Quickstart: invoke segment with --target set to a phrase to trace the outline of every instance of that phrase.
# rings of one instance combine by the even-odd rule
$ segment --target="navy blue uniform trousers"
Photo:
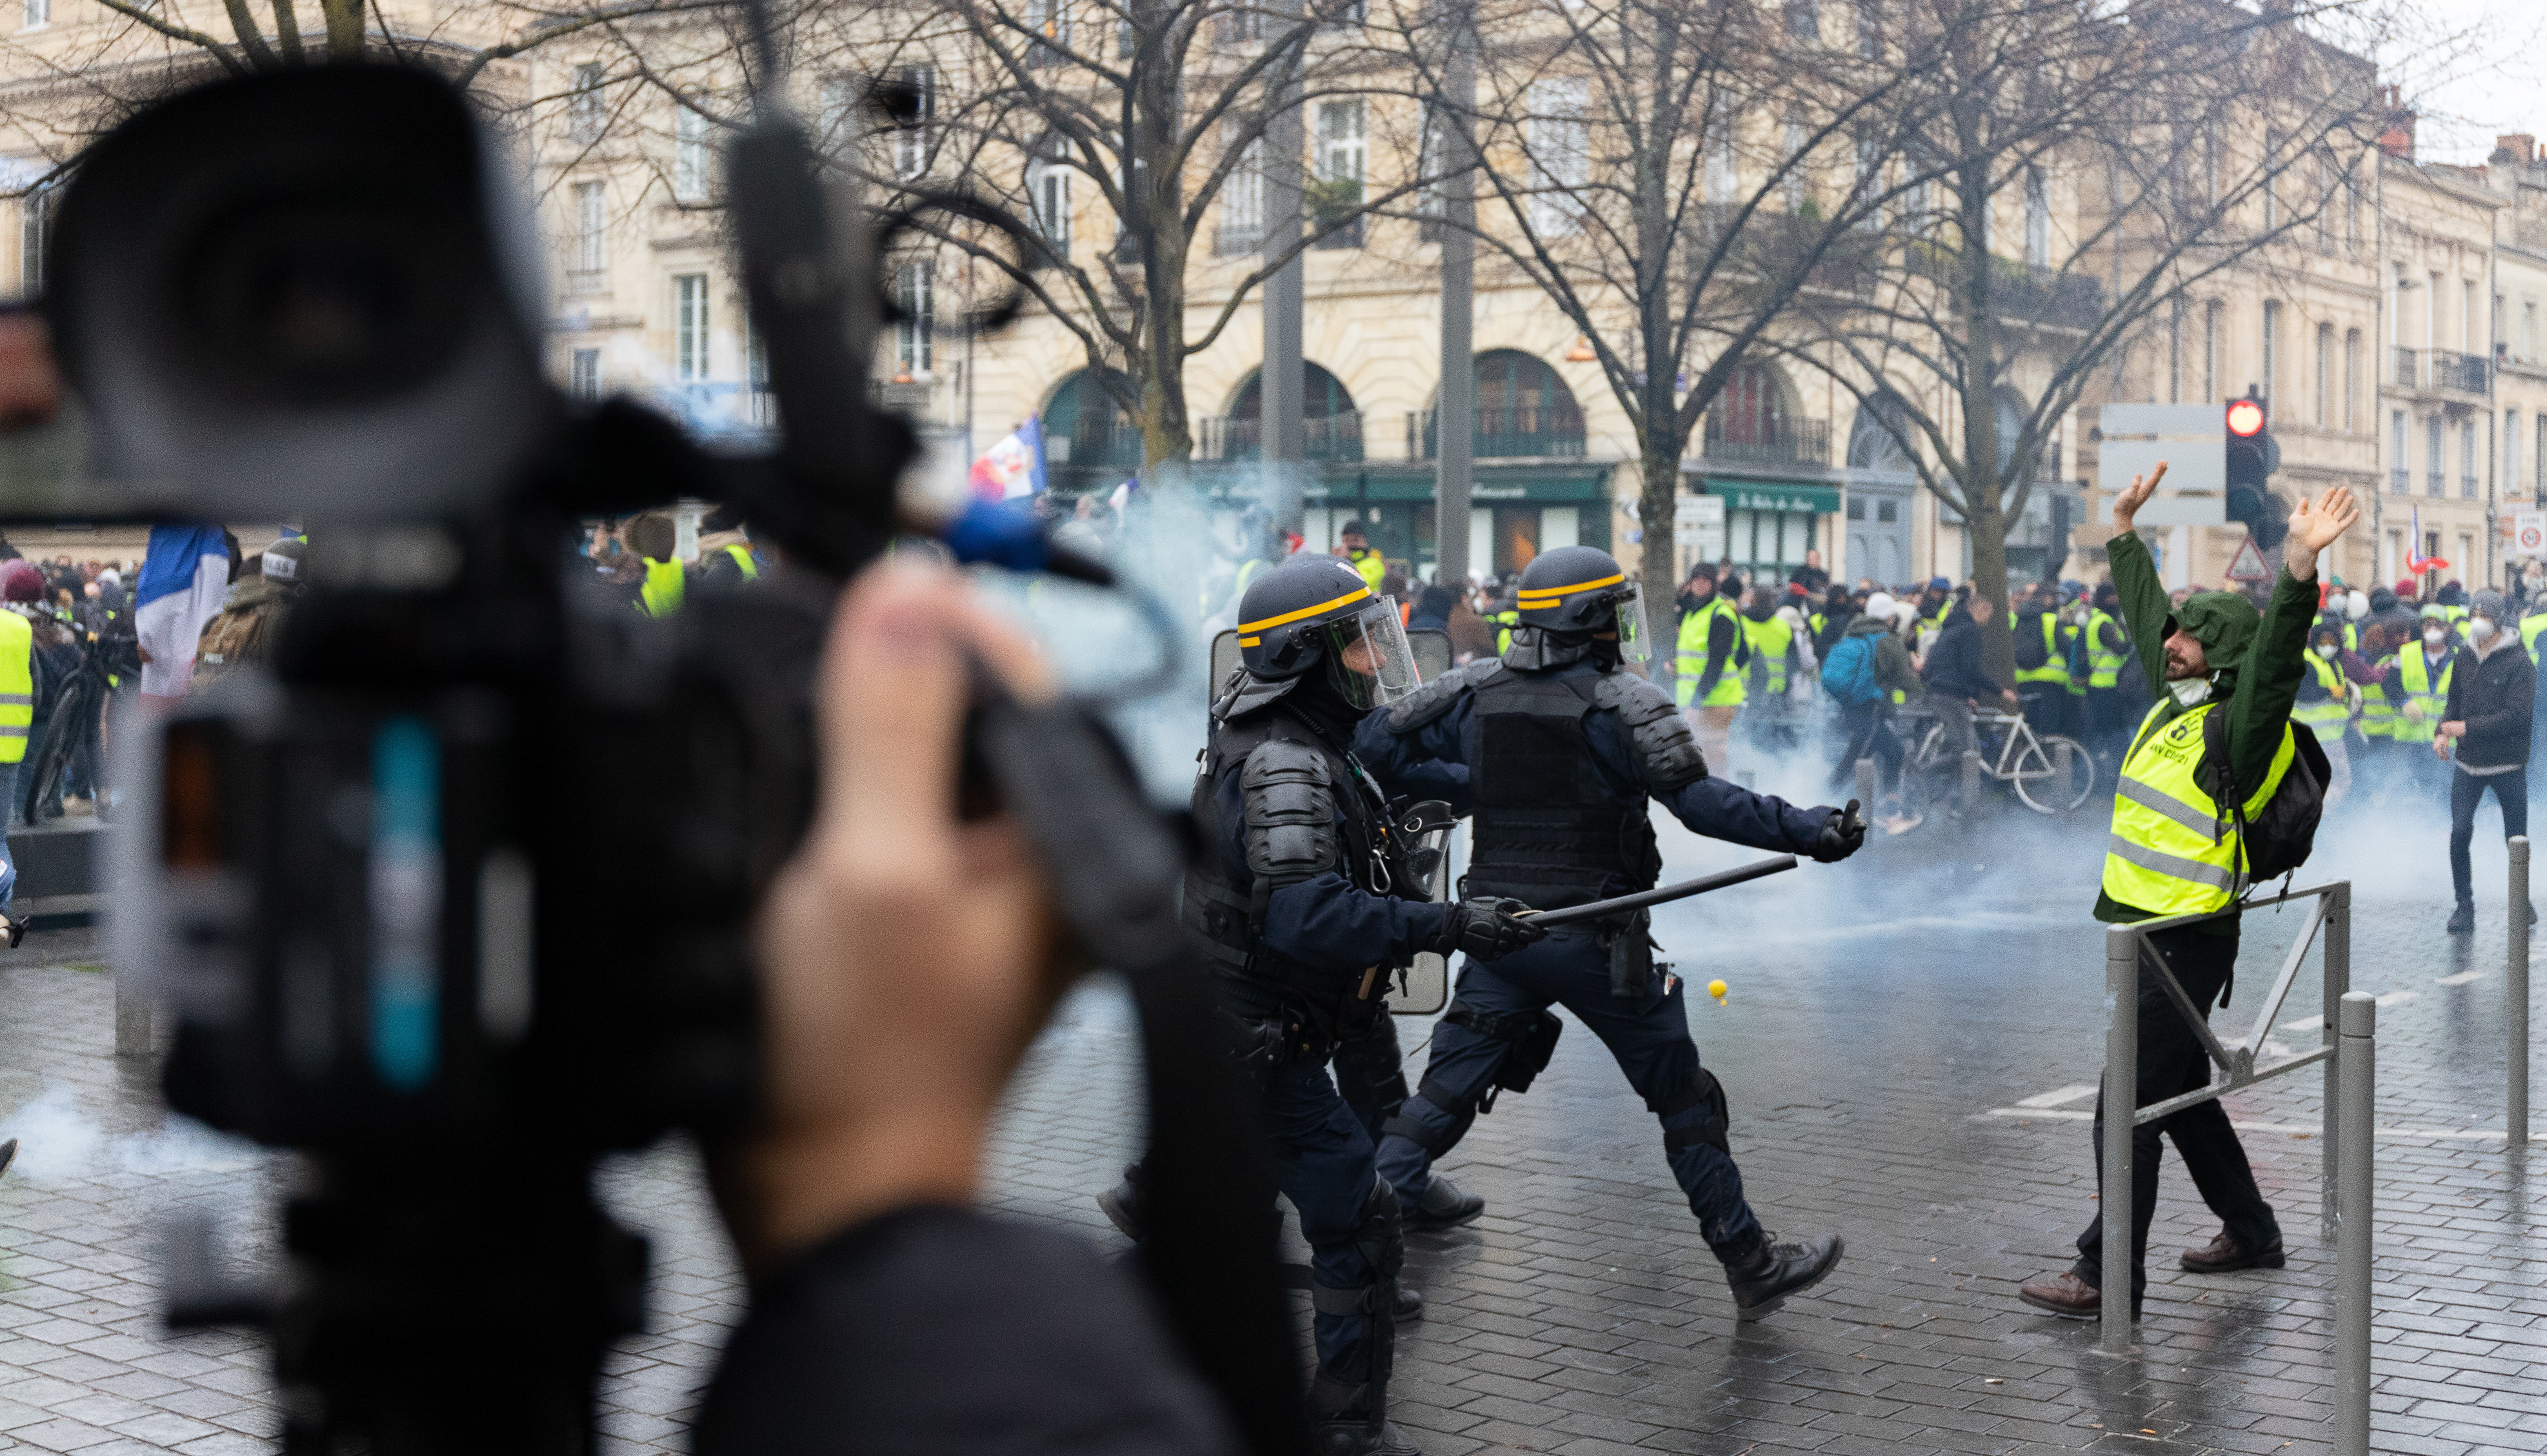
[[[1679,1101],[1698,1080],[1699,1054],[1688,1028],[1684,986],[1657,977],[1641,998],[1622,998],[1610,992],[1610,956],[1589,927],[1555,930],[1544,940],[1489,964],[1466,959],[1458,976],[1455,1004],[1496,1016],[1561,1005],[1608,1047],[1633,1089],[1655,1106]],[[1440,1142],[1463,1130],[1510,1045],[1445,1020],[1436,1027],[1421,1088],[1402,1105],[1401,1113],[1433,1131]],[[1667,1156],[1711,1248],[1727,1264],[1749,1257],[1761,1242],[1761,1227],[1743,1196],[1740,1175],[1731,1157],[1712,1145],[1694,1140]],[[1408,1205],[1420,1199],[1429,1184],[1431,1157],[1405,1137],[1390,1135],[1380,1140],[1378,1168]],[[1662,1133],[1699,1127],[1711,1110],[1701,1105],[1662,1119]],[[1438,1090],[1453,1107],[1437,1104],[1427,1090]]]
[[[1374,1272],[1353,1240],[1374,1180],[1372,1139],[1339,1093],[1324,1062],[1295,1060],[1273,1071],[1263,1088],[1259,1114],[1276,1166],[1277,1185],[1298,1213],[1302,1235],[1312,1249],[1312,1276],[1318,1284],[1337,1289],[1359,1288],[1370,1282]],[[1321,1370],[1345,1384],[1359,1384],[1368,1376],[1367,1323],[1361,1315],[1317,1314],[1312,1328]]]

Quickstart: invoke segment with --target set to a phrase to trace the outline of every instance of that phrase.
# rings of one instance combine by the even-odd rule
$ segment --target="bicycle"
[[[104,714],[116,689],[111,677],[136,677],[140,669],[137,642],[129,626],[109,635],[88,634],[81,664],[58,695],[42,740],[31,749],[20,772],[20,813],[26,824],[37,824],[61,815],[59,788],[77,752],[92,742],[100,742]],[[91,786],[100,819],[111,817],[111,798],[103,781],[103,764],[94,764],[92,773],[102,781]]]
[[[2058,746],[2069,744],[2071,758],[2069,811],[2082,809],[2094,794],[2094,773],[2086,745],[2067,734],[2038,734],[2021,713],[1982,706],[1974,712],[1974,725],[1980,755],[1981,778],[2006,785],[2026,808],[2044,815],[2059,813]],[[1944,775],[1960,772],[1960,756],[1946,750],[1944,723],[1926,710],[1906,710],[1904,715],[1929,717],[1929,726],[1904,760],[1900,776],[1905,813],[1924,816],[1927,804],[1911,805],[1911,799],[1942,800],[1935,784]]]

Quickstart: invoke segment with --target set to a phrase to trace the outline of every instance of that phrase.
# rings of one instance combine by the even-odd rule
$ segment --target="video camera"
[[[506,163],[459,91],[418,70],[326,66],[222,81],[162,101],[96,144],[60,201],[47,315],[92,446],[92,469],[53,487],[13,483],[0,514],[89,519],[286,518],[309,523],[311,589],[288,618],[270,674],[236,673],[142,735],[127,840],[123,954],[179,1016],[164,1085],[172,1108],[305,1156],[283,1223],[289,1270],[271,1289],[221,1280],[199,1240],[170,1249],[171,1323],[261,1323],[273,1334],[288,1452],[582,1451],[605,1348],[641,1326],[646,1249],[593,1201],[595,1158],[684,1129],[712,1145],[748,1124],[759,1094],[757,994],[746,927],[761,892],[803,835],[814,801],[813,671],[839,581],[919,523],[894,502],[914,434],[868,402],[865,365],[885,309],[874,280],[879,234],[822,175],[802,130],[771,101],[732,146],[728,178],[743,273],[784,429],[768,455],[714,456],[635,404],[570,402],[543,379],[525,214],[502,184]],[[1041,849],[1058,909],[1087,960],[1125,971],[1144,1021],[1161,1236],[1146,1252],[1179,1334],[1263,1451],[1297,1444],[1287,1328],[1270,1244],[1252,1246],[1272,1191],[1221,1082],[1213,1024],[1173,913],[1182,851],[1089,707],[1015,704],[984,677],[968,731],[965,801],[1006,808]],[[792,567],[743,594],[699,595],[666,621],[583,607],[570,581],[574,521],[691,497],[735,502]],[[1107,580],[1103,567],[1050,551],[1031,522],[976,512],[943,531],[959,557]],[[1029,236],[976,201],[946,209]]]

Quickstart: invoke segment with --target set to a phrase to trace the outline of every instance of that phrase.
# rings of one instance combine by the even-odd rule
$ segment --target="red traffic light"
[[[2265,410],[2259,401],[2249,398],[2234,399],[2228,406],[2226,414],[2226,427],[2229,435],[2241,439],[2254,437],[2264,430],[2266,423]]]

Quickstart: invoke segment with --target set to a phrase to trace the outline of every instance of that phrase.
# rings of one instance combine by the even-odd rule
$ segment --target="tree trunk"
[[[1676,552],[1678,463],[1668,442],[1670,432],[1647,432],[1640,460],[1642,475],[1639,505],[1642,545],[1639,582],[1652,654],[1647,666],[1648,677],[1667,691],[1674,690],[1678,626]]]
[[[2014,655],[2005,552],[2004,488],[1997,426],[1997,384],[2001,376],[1991,285],[1993,264],[1988,248],[1989,188],[1986,161],[1977,170],[1968,169],[1960,176],[1962,214],[1960,276],[1967,331],[1962,393],[1965,471],[1962,483],[1974,591],[1993,602],[1995,612],[1983,631],[1983,668],[2003,688],[2014,684]]]

